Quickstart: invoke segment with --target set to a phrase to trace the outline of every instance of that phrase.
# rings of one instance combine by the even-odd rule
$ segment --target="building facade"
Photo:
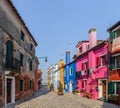
[[[33,65],[35,62],[33,58],[35,58],[35,49],[37,45],[37,43],[28,29],[21,17],[18,13],[11,0],[1,0],[0,3],[0,83],[2,86],[0,92],[0,103],[3,105],[7,106],[8,103],[14,103],[15,101],[28,96],[33,94],[33,88],[34,70],[34,65]]]
[[[54,74],[54,89],[56,92],[59,84],[60,78],[60,70],[58,64],[55,65]]]
[[[92,99],[105,98],[106,100],[107,96],[108,86],[108,80],[107,82],[108,76],[108,42],[99,40],[98,42],[96,39],[96,29],[90,29],[89,34],[89,41],[82,41],[77,44],[77,50],[78,52],[76,62],[76,80],[77,78],[76,84],[77,90],[79,90],[80,91],[82,96],[84,95],[83,92],[86,92],[86,94],[90,94],[92,95],[91,97]]]
[[[66,52],[66,56],[65,60],[66,60],[65,68],[64,71],[65,69],[64,74],[64,88],[66,92],[71,92],[75,90],[76,90],[76,61],[75,60],[71,61],[70,60],[70,52]]]
[[[109,44],[110,59],[109,62],[110,60],[109,64],[110,62],[109,67],[109,73],[110,71],[109,76],[109,94],[117,95],[119,94],[120,86],[120,21],[118,22],[112,26],[108,29],[110,39]]]
[[[64,89],[64,63],[63,59],[61,59],[59,64],[60,74],[60,82],[62,85]]]

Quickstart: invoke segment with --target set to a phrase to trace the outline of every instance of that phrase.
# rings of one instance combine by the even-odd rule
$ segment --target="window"
[[[90,44],[86,45],[86,50],[87,50],[91,47],[88,45]]]
[[[120,55],[118,56],[116,56],[115,59],[115,66],[116,68],[120,68]]]
[[[76,72],[76,78],[80,78],[81,76],[81,72]]]
[[[24,55],[20,53],[20,66],[23,66],[23,61]]]
[[[20,80],[20,91],[23,91],[24,86],[23,85],[23,80]]]
[[[30,89],[32,89],[32,80],[30,80]]]
[[[83,46],[79,47],[79,53],[82,53],[82,47]]]
[[[119,94],[120,86],[120,82],[110,82],[108,86],[109,88],[109,94],[115,94],[113,95]]]
[[[6,46],[6,67],[8,68],[12,68],[13,62],[13,45],[12,41],[8,40]]]
[[[86,63],[82,63],[82,70],[87,70],[88,68],[88,62],[84,62]]]
[[[66,76],[66,71],[64,71],[64,76]]]
[[[30,69],[32,72],[32,60],[30,60]]]
[[[33,50],[33,45],[31,43],[30,49]]]
[[[70,75],[72,75],[73,71],[72,67],[71,69],[70,67]]]
[[[97,57],[96,61],[96,65],[97,67],[101,66],[105,66],[106,64],[106,55],[102,55],[104,56]]]
[[[101,57],[101,66],[105,66],[106,64],[106,55],[102,56]]]
[[[115,34],[115,38],[120,37],[120,28],[114,32]]]
[[[23,31],[21,31],[21,40],[24,41],[25,33],[24,35]]]
[[[116,82],[116,94],[119,94],[120,86],[120,82]]]

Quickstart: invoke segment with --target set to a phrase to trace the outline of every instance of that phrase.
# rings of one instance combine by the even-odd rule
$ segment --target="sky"
[[[80,41],[89,39],[88,34],[89,29],[92,28],[96,28],[97,32],[97,39],[102,40],[104,40],[108,38],[108,36],[107,29],[118,21],[120,20],[120,7],[119,9],[120,0],[33,0],[12,0],[16,8],[24,21],[32,34],[36,40],[38,44],[37,48],[36,49],[36,54],[38,57],[42,57],[47,56],[48,60],[48,62],[44,62],[44,59],[39,59],[40,63],[39,69],[40,68],[41,68],[43,72],[43,82],[47,81],[47,70],[50,65],[59,64],[60,59],[66,60],[65,59],[65,52],[70,50],[72,59],[73,55],[77,53],[76,48],[76,44]]]

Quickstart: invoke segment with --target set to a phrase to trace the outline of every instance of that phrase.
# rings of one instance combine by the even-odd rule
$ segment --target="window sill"
[[[120,68],[115,68],[111,70],[116,70],[120,69]]]

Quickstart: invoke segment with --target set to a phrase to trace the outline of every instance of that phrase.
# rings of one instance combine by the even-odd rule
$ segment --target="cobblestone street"
[[[32,97],[31,98],[30,100],[23,100],[19,102],[17,102],[15,108],[120,108],[120,107],[119,107],[115,105],[103,102],[102,101],[92,100],[85,98],[75,95],[68,93],[66,93],[62,96],[58,96],[57,93],[53,92],[49,92],[46,87],[44,87],[39,91]],[[27,102],[22,102],[25,101]]]

